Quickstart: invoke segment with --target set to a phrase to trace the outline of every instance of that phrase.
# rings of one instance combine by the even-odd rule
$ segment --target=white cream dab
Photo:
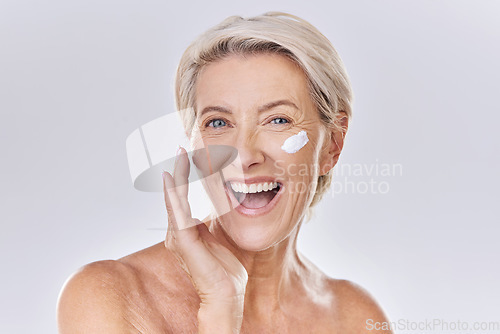
[[[285,141],[281,147],[281,149],[288,153],[295,153],[305,146],[305,145],[309,140],[307,136],[307,133],[303,130],[298,133],[299,134],[293,135],[287,139]]]

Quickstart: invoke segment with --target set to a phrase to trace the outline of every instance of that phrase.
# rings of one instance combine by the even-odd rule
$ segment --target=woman
[[[380,307],[365,291],[351,282],[329,278],[296,251],[297,234],[309,210],[321,199],[331,182],[331,172],[340,155],[351,112],[352,93],[345,69],[333,46],[318,30],[300,18],[282,13],[268,13],[252,18],[230,17],[198,38],[185,52],[178,68],[176,80],[176,104],[194,148],[210,145],[225,145],[237,148],[240,166],[230,165],[224,168],[217,198],[229,201],[233,209],[219,216],[212,214],[202,221],[192,218],[187,198],[189,165],[185,149],[180,148],[173,173],[164,173],[164,193],[169,222],[166,241],[115,261],[99,261],[85,266],[70,278],[61,294],[58,307],[58,320],[60,333],[369,333],[387,321]]]

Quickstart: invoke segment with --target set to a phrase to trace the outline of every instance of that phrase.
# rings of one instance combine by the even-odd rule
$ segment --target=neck
[[[296,247],[297,236],[301,225],[299,223],[286,239],[262,251],[249,251],[239,248],[224,231],[217,222],[212,221],[211,230],[217,239],[226,247],[231,250],[244,266],[248,274],[248,280],[245,297],[245,314],[260,317],[269,315],[282,308],[286,300],[285,296],[291,296],[297,290],[299,281],[296,277],[301,277],[301,271],[303,271],[304,265],[300,259]]]

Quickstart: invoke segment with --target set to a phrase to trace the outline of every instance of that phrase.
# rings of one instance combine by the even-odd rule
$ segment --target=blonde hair
[[[180,116],[188,135],[191,135],[196,117],[196,109],[195,100],[197,79],[203,66],[222,59],[227,56],[235,54],[241,55],[269,53],[280,54],[290,59],[302,69],[307,77],[311,97],[317,108],[324,126],[331,127],[339,131],[346,131],[340,125],[337,117],[340,112],[345,112],[349,120],[352,116],[352,103],[353,95],[349,79],[342,60],[329,40],[312,25],[299,17],[290,14],[279,12],[269,12],[259,16],[247,18],[237,16],[231,16],[198,37],[186,50],[182,56],[178,66],[175,81],[175,91],[176,107],[178,111],[183,111]],[[326,174],[318,177],[316,191],[307,212],[309,220],[312,212],[312,207],[318,203],[331,184],[332,178],[332,169]]]

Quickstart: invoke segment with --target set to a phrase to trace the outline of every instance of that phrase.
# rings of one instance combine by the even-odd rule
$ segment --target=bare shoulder
[[[161,242],[150,247],[116,260],[98,261],[85,265],[68,278],[59,297],[57,309],[57,320],[60,333],[173,333],[179,321],[185,326],[195,326],[197,306],[200,302],[189,278],[180,267],[173,254],[166,249]]]
[[[127,323],[122,320],[126,307],[126,292],[133,284],[135,275],[132,268],[125,264],[118,261],[107,260],[90,263],[84,266],[68,278],[60,294],[57,307],[57,319],[60,333],[122,333],[127,331]]]
[[[321,297],[312,297],[323,306],[326,313],[328,332],[343,333],[368,333],[391,334],[392,332],[388,330],[375,331],[376,328],[381,328],[381,326],[371,326],[371,324],[378,323],[388,323],[387,318],[382,309],[373,296],[365,289],[359,285],[351,281],[343,279],[335,279],[330,277],[310,261],[304,256],[300,254],[301,261],[306,271],[305,277],[313,278],[308,281],[309,291],[315,291],[315,295]],[[326,315],[322,312],[317,312],[322,318]]]
[[[336,279],[329,279],[329,285],[335,297],[335,312],[338,316],[344,330],[341,332],[386,333],[392,333],[388,330],[378,330],[371,324],[378,323],[387,323],[389,322],[384,312],[373,296],[364,288],[357,284],[348,280]]]

